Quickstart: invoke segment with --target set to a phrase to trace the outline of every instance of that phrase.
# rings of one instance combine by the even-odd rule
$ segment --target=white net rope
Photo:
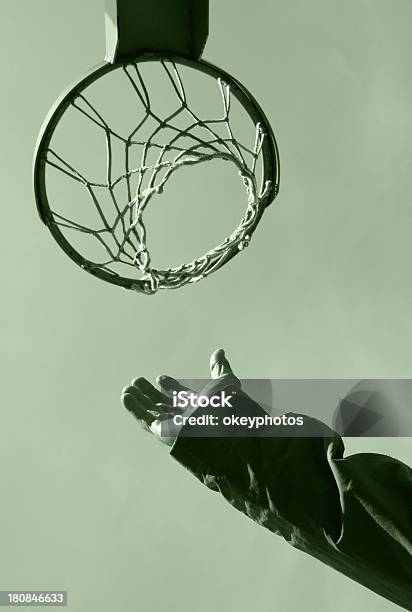
[[[189,106],[181,76],[175,62],[168,60],[159,60],[178,99],[178,108],[164,119],[154,112],[147,87],[137,64],[124,64],[122,69],[131,86],[139,104],[143,106],[144,116],[129,134],[125,136],[113,130],[82,91],[70,102],[73,107],[104,131],[107,151],[105,182],[92,182],[49,146],[46,155],[46,163],[82,185],[87,192],[101,222],[99,229],[89,227],[51,210],[51,222],[60,227],[84,233],[99,242],[108,256],[100,263],[88,261],[88,267],[99,268],[111,274],[118,275],[110,266],[119,262],[138,270],[144,282],[134,288],[153,294],[160,289],[177,288],[205,277],[223,265],[234,253],[248,246],[251,234],[259,218],[271,185],[270,181],[258,180],[257,166],[266,136],[259,122],[255,127],[255,139],[252,147],[246,147],[235,138],[231,124],[231,87],[221,79],[216,80],[222,103],[222,114],[219,118],[201,119]],[[147,233],[143,218],[145,210],[154,196],[161,193],[172,174],[181,168],[218,159],[234,163],[247,193],[247,205],[245,213],[236,229],[222,242],[200,257],[188,263],[162,270],[154,268],[148,246]],[[113,164],[113,140],[118,140],[124,148],[124,172],[114,177]],[[109,221],[99,200],[99,191],[106,189],[115,210],[114,220]],[[146,140],[138,140],[139,132],[150,118],[156,126]],[[114,189],[122,182],[126,183],[127,201],[121,203]],[[131,148],[137,145],[141,147],[140,163],[135,166]],[[177,126],[174,120],[184,114],[190,120],[185,128]],[[162,138],[167,129],[169,137],[167,142]],[[154,152],[155,163],[149,161]]]

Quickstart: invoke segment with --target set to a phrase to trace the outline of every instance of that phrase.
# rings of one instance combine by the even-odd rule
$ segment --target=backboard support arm
[[[106,24],[106,55],[105,60],[113,64],[120,62],[125,58],[145,52],[162,53],[174,53],[181,56],[196,60],[200,59],[208,37],[209,25],[209,0],[106,0],[105,20]]]

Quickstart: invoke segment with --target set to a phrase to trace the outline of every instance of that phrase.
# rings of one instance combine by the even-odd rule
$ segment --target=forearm
[[[412,611],[412,471],[402,463],[386,456],[363,454],[343,458],[344,446],[340,437],[318,421],[319,437],[207,438],[180,437],[172,448],[171,454],[211,489],[218,491],[236,508],[261,525],[282,536],[292,545],[312,555],[364,585],[407,609]]]

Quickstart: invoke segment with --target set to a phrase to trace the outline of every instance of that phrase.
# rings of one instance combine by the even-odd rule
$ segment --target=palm
[[[134,415],[144,429],[152,434],[170,447],[174,442],[177,436],[168,436],[164,434],[176,414],[190,415],[194,408],[189,408],[185,410],[173,406],[172,399],[173,391],[187,391],[193,394],[193,391],[183,386],[176,380],[167,376],[160,376],[157,380],[160,390],[144,378],[135,378],[131,384],[123,389],[122,396],[122,402],[126,409]],[[222,349],[214,352],[210,360],[210,366],[211,380],[200,393],[210,395],[220,386],[221,382],[229,377],[240,386],[238,379],[234,375]]]

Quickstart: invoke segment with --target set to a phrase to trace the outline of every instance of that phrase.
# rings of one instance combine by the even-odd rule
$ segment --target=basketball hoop
[[[167,40],[162,28],[144,28],[143,24],[153,24],[151,2],[130,2],[123,0],[109,3],[114,17],[107,13],[108,27],[106,61],[82,78],[61,95],[50,111],[39,136],[34,163],[34,186],[37,205],[40,216],[61,248],[83,269],[105,281],[151,295],[161,289],[172,289],[196,282],[217,270],[248,245],[265,209],[277,195],[279,186],[279,158],[275,139],[270,124],[253,96],[229,74],[200,59],[207,35],[207,1],[196,5],[204,10],[188,12],[193,0],[174,0],[177,10],[168,17],[175,16],[175,39]],[[183,168],[206,163],[219,159],[234,166],[245,189],[246,208],[238,225],[225,240],[194,260],[175,267],[160,269],[153,267],[144,215],[153,198],[163,194],[170,178]],[[105,181],[95,181],[61,152],[55,142],[55,133],[69,111],[77,113],[102,133],[105,147]],[[123,79],[134,102],[139,119],[129,132],[121,133],[114,127],[96,102],[91,100],[94,85],[106,79],[109,85],[114,75]],[[50,172],[72,181],[87,195],[88,205],[94,209],[98,222],[92,226],[75,214],[72,206],[62,211],[50,197],[49,182]],[[184,77],[194,70],[207,80],[211,98],[218,98],[219,115],[201,116],[192,106]],[[149,66],[156,66],[161,73],[163,86],[169,88],[173,106],[165,115],[159,116],[154,109],[153,98],[160,93],[151,91],[142,72]],[[252,125],[253,142],[245,142],[237,136],[233,126],[232,107],[235,102],[242,111],[243,117]],[[93,244],[101,246],[101,258],[92,257],[85,246],[81,252],[73,244],[73,233],[79,232]],[[130,25],[133,11],[137,15],[141,30],[136,39],[131,38]],[[165,0],[162,4],[169,9],[173,3]],[[142,42],[131,47],[131,40]],[[118,192],[121,186],[124,196],[120,198]],[[155,48],[147,48],[149,39]],[[213,198],[223,196],[216,191]]]

